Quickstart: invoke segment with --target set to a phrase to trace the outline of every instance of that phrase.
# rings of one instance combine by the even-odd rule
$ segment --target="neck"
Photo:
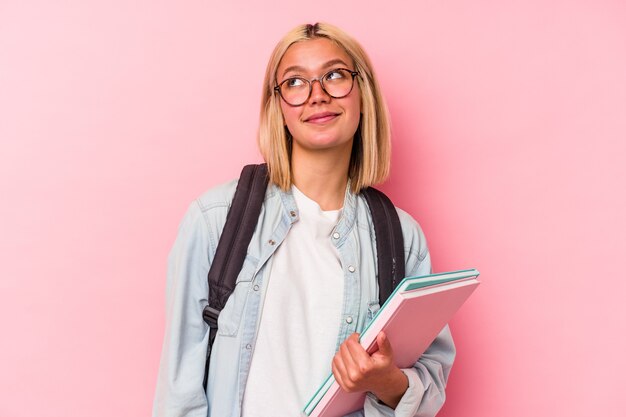
[[[322,151],[317,150],[312,152],[294,146],[291,161],[293,183],[305,195],[318,203],[323,211],[342,209],[348,180],[348,172],[351,150],[351,146],[341,151],[334,150]]]

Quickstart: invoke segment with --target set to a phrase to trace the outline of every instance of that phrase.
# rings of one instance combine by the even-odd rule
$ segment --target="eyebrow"
[[[329,61],[322,65],[322,69],[324,69],[328,68],[337,64],[341,64],[345,66],[345,68],[349,66],[342,60],[338,58],[337,59],[333,59]],[[305,72],[306,70],[305,68],[297,65],[292,66],[288,67],[283,71],[282,77],[284,77],[287,73],[292,71],[297,72]]]

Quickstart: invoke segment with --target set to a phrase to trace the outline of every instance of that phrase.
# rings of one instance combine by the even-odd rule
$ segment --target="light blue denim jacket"
[[[268,186],[262,210],[234,291],[219,317],[217,337],[212,349],[207,390],[202,389],[209,331],[201,315],[207,302],[208,289],[207,276],[236,186],[236,180],[206,192],[191,204],[180,225],[178,235],[168,259],[166,310],[166,327],[153,410],[153,417],[230,417],[240,416],[246,382],[254,349],[267,272],[272,261],[272,256],[298,218],[298,209],[291,193],[282,191],[274,185]],[[344,300],[336,348],[353,332],[361,332],[379,308],[376,274],[376,247],[371,216],[363,197],[346,192],[342,214],[331,238],[339,253],[344,275]],[[411,370],[404,370],[409,378],[409,388],[395,411],[379,402],[371,395],[367,397],[364,410],[351,414],[355,416],[434,416],[445,401],[445,387],[455,355],[455,348],[447,325]],[[398,209],[403,232],[407,276],[424,275],[431,272],[430,257],[422,230],[410,215]]]

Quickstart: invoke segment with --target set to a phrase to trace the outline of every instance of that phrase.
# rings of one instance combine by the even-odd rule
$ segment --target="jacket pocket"
[[[377,300],[368,304],[367,319],[366,325],[369,324],[380,309],[380,306]]]

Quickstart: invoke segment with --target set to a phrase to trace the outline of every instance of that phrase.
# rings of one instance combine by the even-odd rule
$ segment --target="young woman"
[[[400,369],[393,364],[393,346],[382,332],[377,340],[381,350],[369,356],[359,344],[358,335],[379,308],[375,243],[371,215],[359,190],[382,181],[388,176],[390,160],[390,129],[386,107],[368,57],[356,41],[334,26],[321,24],[297,26],[278,43],[269,61],[265,77],[259,129],[259,146],[269,169],[270,181],[259,220],[235,289],[220,316],[218,332],[212,349],[207,390],[203,389],[203,375],[209,330],[202,317],[208,291],[207,276],[236,186],[237,180],[210,190],[192,203],[182,222],[169,259],[167,289],[167,323],[154,407],[154,416],[296,416],[330,371],[344,390],[368,392],[363,410],[352,414],[370,416],[434,416],[444,403],[446,382],[456,352],[447,326],[412,368]],[[406,276],[430,274],[430,257],[421,228],[408,214],[398,209],[405,245]]]

